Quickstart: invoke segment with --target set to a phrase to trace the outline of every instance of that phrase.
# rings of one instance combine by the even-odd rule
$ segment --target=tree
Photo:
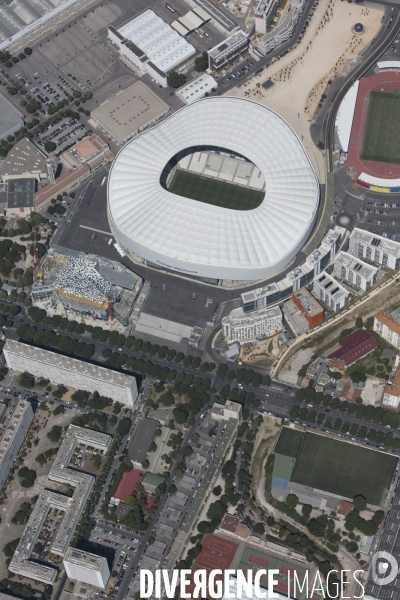
[[[356,320],[355,324],[358,329],[363,327],[363,320],[361,316],[358,316],[356,319]]]
[[[213,494],[217,496],[220,496],[222,492],[222,489],[220,485],[219,485],[215,487],[214,488],[212,491]]]
[[[298,497],[294,494],[289,494],[286,498],[285,502],[289,508],[294,508],[297,506],[298,502]]]
[[[191,446],[188,445],[184,447],[182,452],[185,457],[191,456],[193,453],[193,448],[192,450]]]
[[[168,73],[167,82],[169,86],[174,88],[178,88],[184,85],[186,80],[186,76],[173,70]]]
[[[55,150],[57,146],[56,145],[55,143],[49,140],[44,143],[44,148],[47,152],[51,152]]]
[[[29,469],[26,467],[22,467],[18,472],[18,476],[20,477],[20,481],[21,487],[28,488],[33,486],[36,478],[36,471]]]
[[[53,442],[59,442],[61,438],[62,432],[62,427],[57,425],[54,425],[51,430],[47,433],[47,437]]]
[[[355,495],[353,499],[353,506],[355,511],[356,509],[359,513],[367,508],[367,502],[365,497],[361,495]]]
[[[26,47],[24,50],[25,55],[31,55],[32,53],[32,49],[30,47]]]
[[[302,508],[302,512],[303,516],[307,519],[310,517],[312,510],[312,505],[308,504],[303,504]]]
[[[132,420],[127,417],[123,417],[119,422],[117,426],[117,433],[123,437],[128,434],[129,431],[132,424]]]
[[[207,69],[208,65],[208,55],[206,51],[203,51],[201,55],[195,59],[194,64],[196,71],[201,72],[205,71]]]
[[[30,389],[33,389],[35,386],[35,380],[34,376],[27,372],[24,372],[20,375],[19,380],[19,384],[22,388],[23,387]]]

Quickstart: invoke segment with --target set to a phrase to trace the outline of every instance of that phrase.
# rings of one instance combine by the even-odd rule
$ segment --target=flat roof
[[[400,258],[400,243],[393,240],[390,240],[374,233],[364,230],[358,228],[354,228],[350,236],[350,239],[354,239],[366,245],[369,245],[383,252],[386,252]]]
[[[99,571],[102,565],[106,560],[104,557],[80,550],[71,546],[67,551],[64,558],[64,562],[81,566],[91,570]]]
[[[169,110],[169,107],[145,85],[140,81],[105,102],[91,113],[94,118],[119,142],[129,137],[155,119]]]
[[[303,287],[292,294],[298,299],[305,311],[311,316],[324,312],[324,309],[309,291],[307,288]]]
[[[13,146],[12,150],[7,155],[1,167],[1,177],[16,177],[25,173],[39,174],[47,174],[47,168],[45,156],[42,153],[31,141],[26,138],[23,138]]]
[[[7,135],[13,129],[23,125],[23,115],[0,91],[0,138]]]
[[[16,179],[11,179],[8,181],[7,204],[8,209],[15,208],[32,207],[34,202],[36,179],[34,178],[20,178]]]
[[[159,422],[155,420],[145,417],[141,422],[132,442],[129,452],[129,458],[134,462],[141,463],[145,459],[150,445],[153,440],[155,433],[159,426]]]
[[[373,276],[378,272],[378,268],[368,264],[363,261],[359,258],[341,250],[335,258],[335,263],[339,263],[344,267],[348,269],[356,271],[361,277],[368,278]]]

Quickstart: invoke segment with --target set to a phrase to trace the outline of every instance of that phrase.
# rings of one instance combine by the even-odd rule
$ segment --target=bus
[[[177,12],[175,10],[175,9],[168,4],[166,4],[166,8],[172,12],[173,13]]]

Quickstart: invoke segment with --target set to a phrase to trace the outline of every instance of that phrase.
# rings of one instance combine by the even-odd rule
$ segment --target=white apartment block
[[[314,280],[313,287],[313,292],[316,298],[323,302],[336,313],[347,305],[350,294],[335,278],[324,271]]]
[[[282,314],[279,307],[265,308],[249,314],[244,312],[243,308],[239,308],[232,311],[228,317],[224,317],[222,321],[222,327],[224,336],[227,342],[230,343],[237,341],[241,344],[247,342],[249,342],[272,335],[283,328],[282,323]]]
[[[268,27],[274,15],[274,10],[275,0],[259,0],[256,6],[254,13],[255,21],[254,21],[256,33],[260,33],[264,34],[267,33]]]
[[[107,368],[91,364],[87,362],[57,354],[53,352],[8,339],[3,350],[7,365],[10,369],[20,372],[28,372],[37,377],[49,378],[52,383],[65,385],[90,392],[97,392],[101,395],[112,398],[113,401],[117,401],[129,406],[133,406],[138,396],[137,384],[134,376],[125,375]]]
[[[75,548],[69,547],[66,553],[63,561],[67,576],[72,579],[89,584],[104,590],[110,577],[109,567],[105,558],[91,553],[82,551]]]
[[[290,6],[279,25],[264,35],[259,42],[259,49],[261,53],[265,55],[272,51],[272,50],[286,41],[292,36],[295,27],[300,17],[306,0],[291,0]]]
[[[242,413],[242,408],[241,404],[231,401],[227,401],[225,406],[215,402],[211,410],[211,418],[218,421],[224,421],[231,419],[240,420]]]
[[[347,282],[364,291],[368,291],[376,281],[378,270],[378,268],[368,264],[353,255],[341,250],[334,260],[334,270],[333,272],[335,276]]]
[[[364,258],[371,262],[387,267],[394,270],[398,269],[400,265],[400,243],[361,229],[354,228],[349,239],[349,253],[359,258]]]
[[[383,398],[383,405],[394,409],[398,409],[400,404],[400,370],[399,366],[400,360],[400,354],[397,354],[394,366],[393,365],[394,373],[390,377],[388,383],[385,387]]]
[[[23,400],[18,400],[9,407],[7,413],[6,418],[1,430],[0,437],[0,489],[2,489],[6,481],[11,468],[24,441],[26,435],[32,422],[34,415],[31,404]]]
[[[78,443],[105,451],[109,448],[111,441],[111,436],[92,430],[70,425],[65,435],[48,475],[48,480],[73,486],[74,490],[72,497],[64,495],[50,489],[43,489],[40,494],[23,532],[16,550],[9,566],[9,570],[15,574],[49,584],[55,581],[58,571],[54,568],[29,559],[51,508],[59,510],[64,513],[50,548],[51,553],[64,557],[67,553],[70,542],[85,506],[95,480],[94,476],[69,468],[71,459]]]
[[[384,339],[398,349],[400,349],[400,322],[393,316],[383,311],[379,311],[375,316],[373,329]]]

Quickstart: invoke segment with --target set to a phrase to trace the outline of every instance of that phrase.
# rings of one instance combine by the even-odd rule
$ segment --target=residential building
[[[255,21],[254,19],[255,28],[255,32],[264,34],[267,33],[270,24],[276,12],[277,5],[278,3],[273,0],[259,0],[256,6],[254,13]]]
[[[334,359],[342,361],[347,368],[356,361],[361,359],[374,350],[378,345],[374,337],[365,329],[361,328],[349,335],[339,341],[338,346],[340,347],[335,347],[331,353],[327,355],[327,359]]]
[[[383,311],[379,311],[375,316],[373,330],[377,333],[384,339],[398,349],[400,349],[400,321],[392,315],[389,314]]]
[[[110,577],[109,567],[105,558],[97,555],[70,547],[66,553],[63,562],[67,576],[72,579],[89,584],[104,590]]]
[[[211,418],[217,421],[225,421],[230,419],[234,419],[240,421],[242,413],[242,408],[241,404],[230,401],[226,401],[225,406],[215,402],[211,410]]]
[[[230,65],[243,57],[248,53],[249,41],[247,34],[240,29],[239,29],[216,46],[211,49],[208,53],[209,57],[209,68],[213,71],[218,72],[223,69],[227,69]]]
[[[51,508],[56,509],[64,513],[50,547],[51,553],[61,556],[65,556],[76,527],[83,511],[95,480],[94,476],[69,468],[70,462],[78,443],[87,446],[97,449],[104,453],[108,450],[111,442],[111,436],[92,430],[71,425],[70,424],[48,475],[48,480],[72,486],[74,490],[72,497],[46,488],[42,490],[22,534],[15,552],[8,569],[15,574],[49,584],[54,583],[57,575],[56,568],[29,559]]]
[[[368,291],[376,281],[378,270],[378,268],[368,264],[353,255],[341,250],[335,258],[334,263],[334,268],[333,272],[335,276],[364,291]]]
[[[185,62],[196,53],[195,48],[166,22],[151,9],[147,9],[117,29],[112,26],[108,26],[108,37],[118,48],[121,54],[143,73],[147,73],[157,81],[163,88],[167,86],[167,73]]]
[[[299,309],[306,319],[309,327],[311,329],[323,323],[324,317],[324,310],[323,308],[308,290],[307,288],[303,287],[292,294],[292,299],[294,303]]]
[[[390,377],[387,385],[385,386],[382,404],[385,406],[396,409],[398,409],[400,404],[400,369],[399,365],[400,361],[400,356],[397,354],[394,366],[394,374]]]
[[[292,35],[295,27],[299,20],[305,4],[305,0],[291,0],[290,5],[286,11],[280,24],[264,35],[259,42],[259,49],[261,53],[265,55],[289,39]]]
[[[2,489],[6,481],[11,468],[24,441],[26,435],[33,420],[34,415],[31,404],[23,400],[18,400],[10,404],[8,408],[5,420],[0,431],[0,490]]]
[[[371,262],[395,270],[399,269],[400,264],[400,243],[361,229],[354,228],[349,239],[349,253],[359,258],[366,259]]]
[[[313,287],[313,292],[316,297],[327,305],[331,309],[336,313],[347,305],[350,294],[335,278],[324,271],[314,280]]]
[[[218,87],[217,81],[210,75],[205,72],[198,77],[176,91],[176,95],[183,101],[187,104],[190,104],[195,101],[203,97],[214,89]]]
[[[265,308],[247,315],[242,308],[234,309],[228,317],[224,317],[222,321],[222,328],[225,339],[229,343],[237,341],[241,344],[248,342],[253,342],[258,339],[265,338],[283,329],[282,322],[282,314],[279,307]]]
[[[19,372],[28,372],[37,377],[43,377],[49,379],[52,383],[67,385],[79,389],[91,392],[97,392],[101,395],[111,398],[128,406],[134,406],[138,393],[136,378],[113,370],[83,361],[9,339],[7,339],[3,352],[9,368]]]

